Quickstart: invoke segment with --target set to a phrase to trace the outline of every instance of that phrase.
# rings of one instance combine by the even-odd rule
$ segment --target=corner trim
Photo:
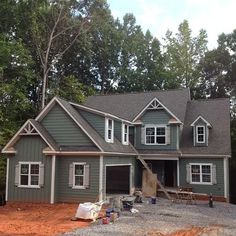
[[[100,155],[99,164],[99,201],[103,201],[103,155]]]

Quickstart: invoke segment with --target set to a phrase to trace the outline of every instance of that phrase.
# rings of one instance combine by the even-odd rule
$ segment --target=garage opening
[[[128,165],[124,165],[120,166],[107,166],[106,169],[106,193],[109,194],[129,194],[130,192],[130,168],[132,168]]]

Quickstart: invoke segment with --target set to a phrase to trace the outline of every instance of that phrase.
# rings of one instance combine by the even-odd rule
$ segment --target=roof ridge
[[[188,101],[188,103],[193,102],[210,102],[218,100],[228,100],[231,98],[227,97],[225,98],[221,97],[223,98],[207,98],[203,99],[205,98],[199,99],[193,100],[195,99]]]
[[[178,91],[185,90],[189,90],[189,88],[177,88],[179,89],[174,89],[160,90],[162,89],[158,90],[144,91],[125,92],[121,93],[107,94],[97,94],[89,96],[88,97],[102,96],[106,97],[104,96],[115,96],[124,95],[128,95],[143,94],[147,93],[162,92],[160,93],[165,92]]]

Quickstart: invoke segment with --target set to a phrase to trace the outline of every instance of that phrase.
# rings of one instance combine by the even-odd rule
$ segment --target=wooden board
[[[156,184],[157,175],[155,174],[151,174],[147,169],[143,169],[142,176],[142,192],[145,197],[147,197],[156,196],[157,188],[157,182]]]

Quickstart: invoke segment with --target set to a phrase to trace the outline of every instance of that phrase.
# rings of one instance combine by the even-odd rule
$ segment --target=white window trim
[[[206,129],[204,125],[197,125],[196,128],[196,143],[201,143],[199,144],[205,143],[206,139]],[[198,134],[198,128],[203,128],[203,134]],[[198,139],[198,135],[203,135],[203,141],[199,141]]]
[[[73,162],[73,177],[72,175],[73,179],[73,183],[72,188],[75,189],[83,189],[87,188],[83,185],[83,186],[79,186],[75,185],[75,166],[78,165],[83,165],[84,170],[83,173],[83,183],[84,185],[85,179],[85,167],[86,163],[84,162]]]
[[[109,118],[105,118],[105,141],[109,143],[113,143],[114,141],[114,120]],[[108,133],[108,128],[109,120],[113,121],[112,122],[111,137],[109,140]]]
[[[122,144],[127,145],[129,144],[129,126],[127,124],[123,123],[122,124]],[[125,126],[127,126],[127,133],[125,133]],[[127,139],[125,142],[125,135],[127,135]]]
[[[213,185],[212,180],[212,176],[213,178],[212,174],[213,164],[211,163],[189,163],[190,165],[190,184],[194,184],[209,185]],[[210,177],[211,175],[211,182],[203,182],[202,179],[202,167],[203,165],[207,165],[210,166],[211,172]],[[195,165],[199,165],[200,167],[200,182],[193,182],[192,179],[192,166]]]
[[[19,183],[18,187],[23,188],[40,188],[40,184],[39,186],[41,172],[40,171],[40,166],[41,162],[19,162]],[[28,182],[29,183],[31,183],[31,175],[30,173],[31,169],[31,165],[34,164],[38,164],[39,166],[38,182],[38,185],[21,185],[21,165],[24,164],[28,164],[29,166]]]
[[[156,145],[160,146],[167,145],[167,132],[166,134],[167,130],[167,125],[145,125],[145,145]],[[156,128],[165,128],[165,143],[161,144],[156,143],[156,136],[157,138],[156,132]],[[146,137],[146,129],[149,128],[154,128],[155,130],[155,135],[154,133],[155,140],[154,138],[155,143],[147,143],[146,140],[147,140]]]

